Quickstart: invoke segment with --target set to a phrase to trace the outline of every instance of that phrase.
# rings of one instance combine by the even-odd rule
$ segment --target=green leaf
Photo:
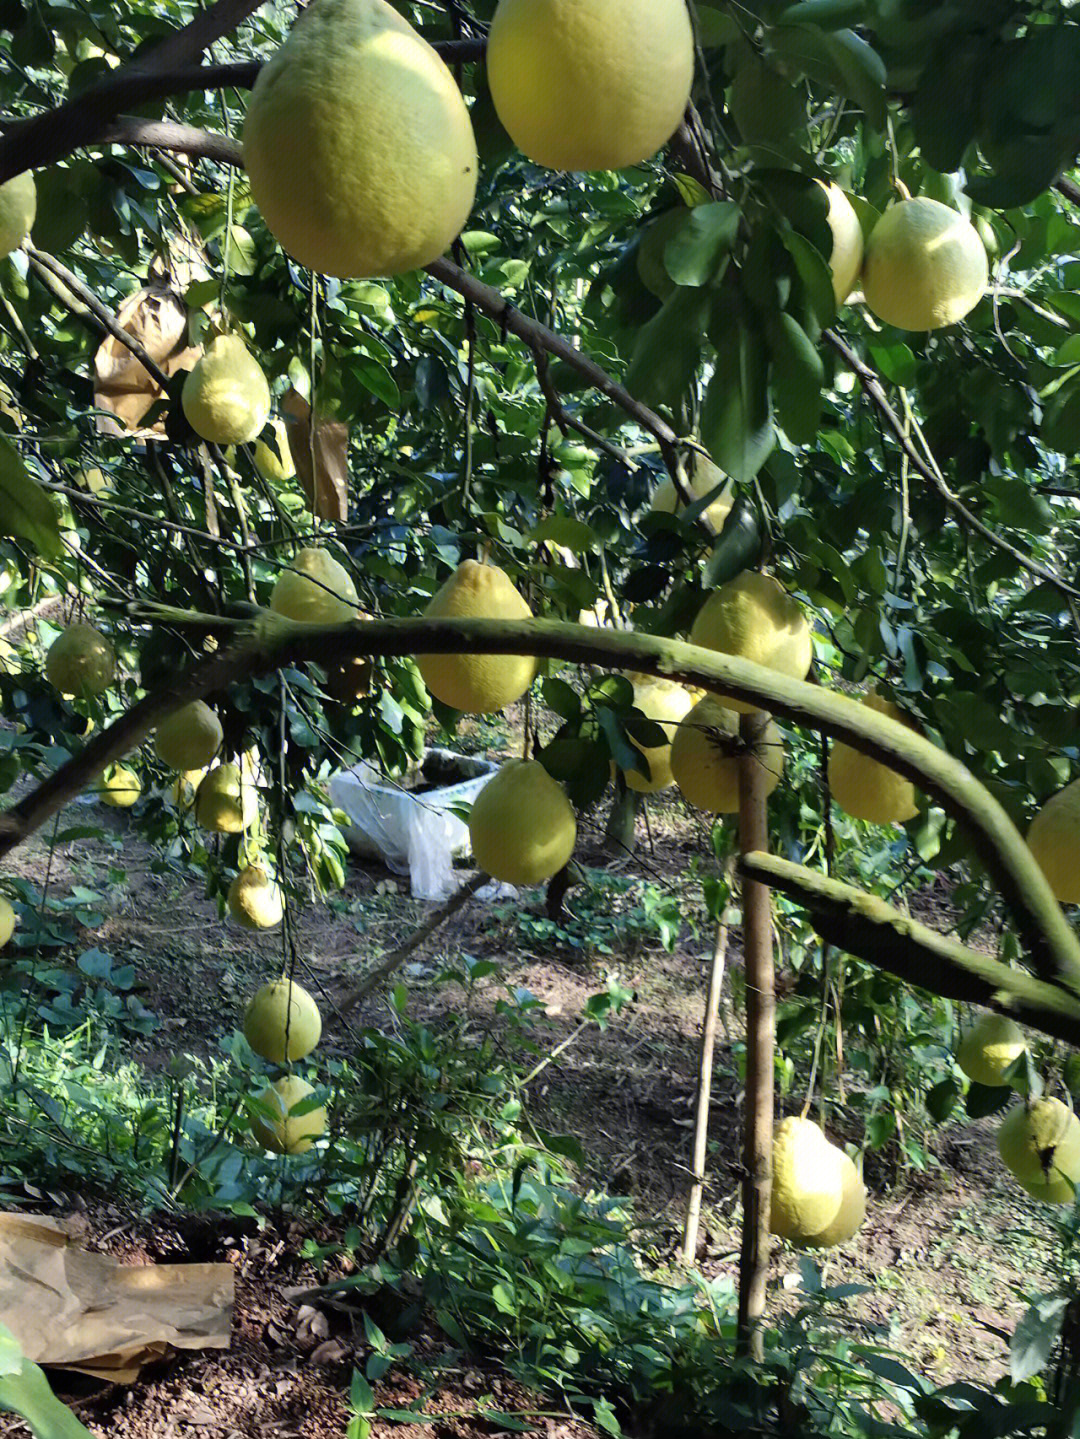
[[[758,510],[741,494],[735,501],[712,552],[703,568],[702,581],[707,588],[715,588],[756,565],[761,555],[762,535]]]
[[[23,539],[45,558],[58,559],[65,553],[60,534],[58,508],[53,498],[30,475],[12,442],[0,433],[0,534]]]
[[[585,554],[594,553],[598,543],[596,532],[583,521],[567,515],[555,514],[546,517],[527,534],[526,539],[533,544],[545,541],[567,548],[576,553]]]
[[[901,341],[892,345],[870,346],[870,354],[873,365],[886,380],[904,388],[909,388],[916,382],[917,366],[914,354],[908,345]]]
[[[810,24],[825,28],[854,25],[864,19],[866,14],[866,0],[801,0],[781,13],[776,20],[777,25]]]
[[[232,274],[240,276],[249,276],[254,274],[259,266],[255,243],[249,232],[243,227],[234,223],[230,229],[224,262]]]
[[[626,377],[626,387],[638,398],[650,405],[674,407],[689,388],[698,368],[708,312],[709,295],[704,289],[679,288],[666,302],[658,314],[642,327]]]
[[[768,356],[763,336],[759,330],[737,321],[733,317],[722,333],[713,336],[716,349],[715,369],[707,391],[701,414],[701,435],[716,464],[737,482],[748,483],[754,478],[775,446],[768,382]]]
[[[14,1413],[26,1421],[36,1439],[91,1439],[90,1433],[69,1409],[53,1393],[43,1372],[36,1364],[24,1359],[18,1373],[9,1373],[0,1378],[0,1410]],[[0,1334],[10,1339],[9,1331],[0,1327]]]
[[[952,1112],[961,1096],[960,1084],[951,1076],[939,1082],[927,1092],[925,1102],[927,1112],[933,1121],[939,1124],[944,1122]]]
[[[836,317],[836,298],[828,262],[810,241],[793,229],[786,228],[781,231],[781,239],[792,258],[805,290],[807,302],[813,317],[822,328],[828,326]]]
[[[765,152],[762,158],[767,163],[799,158],[804,148],[803,144],[808,134],[806,89],[802,84],[794,85],[761,59],[751,46],[744,44],[739,47],[738,61],[730,93],[729,105],[745,145]]]
[[[997,1114],[1012,1102],[1014,1096],[1013,1091],[1007,1086],[987,1086],[972,1082],[968,1091],[965,1102],[966,1112],[969,1118],[975,1119]]]
[[[353,359],[351,367],[353,373],[366,389],[390,409],[396,411],[400,408],[400,395],[397,384],[387,370],[375,360],[365,356],[358,356]]]
[[[724,256],[729,253],[737,236],[740,214],[739,206],[732,202],[719,202],[695,207],[676,235],[668,241],[664,251],[664,263],[667,273],[677,285],[695,287],[706,285],[715,275]]]
[[[548,677],[541,683],[541,691],[545,704],[555,713],[568,722],[577,722],[581,713],[581,704],[579,696],[569,683],[557,677]]]
[[[981,80],[987,57],[985,42],[981,37],[972,36],[963,41],[953,38],[935,50],[932,62],[925,67],[910,107],[910,116],[918,143],[927,162],[941,173],[951,173],[959,169],[965,152],[975,137],[979,122],[982,91]]]
[[[790,314],[782,313],[769,317],[767,324],[768,343],[772,359],[772,393],[779,422],[794,445],[810,444],[816,436],[820,424],[824,378],[824,366],[819,352],[798,322]]]
[[[1052,396],[1044,411],[1039,437],[1048,447],[1064,454],[1073,454],[1080,450],[1080,382],[1074,377]]]
[[[1045,1366],[1060,1336],[1070,1299],[1066,1292],[1042,1297],[1035,1302],[1017,1324],[1010,1345],[1010,1378],[1014,1384],[1022,1383],[1041,1371]]]
[[[861,108],[868,123],[878,131],[884,130],[887,122],[886,73],[885,63],[874,49],[852,30],[843,29],[825,36],[826,46],[839,72],[841,93]]]

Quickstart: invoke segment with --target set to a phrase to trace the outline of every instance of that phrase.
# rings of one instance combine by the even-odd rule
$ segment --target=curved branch
[[[0,818],[0,858],[15,847],[74,796],[93,783],[104,768],[137,746],[157,723],[182,702],[225,690],[234,680],[313,660],[322,665],[355,656],[430,653],[525,654],[659,675],[737,698],[846,743],[909,777],[963,825],[1012,913],[1036,971],[1080,991],[1080,945],[1041,870],[1004,809],[960,762],[919,734],[849,698],[740,659],[681,642],[643,634],[607,631],[549,620],[384,620],[327,627],[292,623],[264,610],[254,621],[236,622],[237,640],[224,656],[215,656],[141,701]],[[135,603],[123,609],[133,623],[221,629],[224,621],[158,605]]]
[[[923,925],[876,896],[812,870],[765,853],[753,852],[738,859],[739,872],[790,896],[809,912],[814,929],[830,944],[906,981],[942,996],[981,1004],[1080,1046],[1080,997],[1055,983],[1042,981]]]

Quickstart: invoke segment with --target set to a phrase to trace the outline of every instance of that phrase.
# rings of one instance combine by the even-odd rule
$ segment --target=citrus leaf
[[[626,378],[626,386],[636,397],[653,406],[674,406],[689,387],[698,367],[708,308],[708,297],[702,289],[679,288],[666,302],[660,312],[642,328]]]
[[[90,1439],[90,1433],[69,1409],[54,1395],[42,1370],[25,1358],[18,1373],[5,1375],[0,1381],[0,1411],[12,1412],[24,1419],[37,1439]]]
[[[1044,1368],[1060,1336],[1070,1297],[1063,1293],[1043,1297],[1036,1301],[1018,1323],[1010,1344],[1010,1377],[1015,1385],[1023,1383]]]
[[[716,363],[702,409],[701,420],[702,437],[715,462],[737,482],[746,483],[753,479],[775,446],[768,383],[768,355],[760,330],[735,321],[731,323],[713,339],[716,346]]]
[[[737,234],[740,216],[739,206],[732,202],[718,202],[694,208],[677,234],[667,242],[663,257],[664,265],[669,276],[677,285],[696,287],[704,285],[714,277],[723,256],[730,251]]]
[[[836,314],[836,302],[830,269],[822,254],[803,236],[793,229],[784,229],[781,233],[781,239],[793,260],[805,291],[808,305],[815,320],[823,327],[831,323]]]
[[[772,392],[779,421],[792,443],[799,445],[811,443],[817,434],[821,416],[824,367],[818,350],[794,317],[785,312],[769,317],[767,324],[768,341],[772,359]]]
[[[0,434],[0,533],[25,540],[40,554],[47,558],[58,559],[65,553],[60,537],[58,509],[53,499],[30,475],[13,444]]]
[[[978,126],[981,95],[980,81],[986,62],[985,43],[973,36],[973,43],[959,44],[954,38],[937,49],[932,62],[926,66],[910,108],[910,114],[916,137],[925,159],[938,171],[950,174],[960,167],[965,152],[975,137]]]
[[[866,119],[875,130],[884,130],[887,122],[886,82],[887,74],[884,62],[875,50],[851,29],[842,29],[826,36],[826,45],[839,73],[841,93],[862,109]]]
[[[703,570],[702,581],[706,588],[716,588],[756,565],[761,555],[762,535],[757,509],[743,496],[738,496]]]

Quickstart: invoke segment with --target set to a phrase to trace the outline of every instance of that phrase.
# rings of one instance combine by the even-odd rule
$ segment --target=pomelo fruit
[[[688,478],[688,486],[695,499],[702,499],[724,482],[724,474],[712,461],[695,452]],[[650,505],[651,511],[675,514],[686,508],[677,493],[672,477],[666,474],[655,488]],[[702,516],[714,534],[719,534],[734,503],[734,495],[729,481],[727,487],[702,511]]]
[[[710,695],[697,702],[676,729],[671,748],[670,767],[675,782],[688,802],[710,814],[735,813],[739,810],[739,757],[742,751],[737,714],[718,698]],[[771,719],[760,741],[757,759],[767,772],[766,793],[771,795],[782,778],[785,763],[782,734]]]
[[[834,182],[822,183],[828,199],[827,221],[832,235],[832,247],[829,264],[837,306],[843,304],[855,286],[864,261],[864,237],[858,217],[847,195]]]
[[[965,217],[941,202],[926,197],[900,201],[886,210],[872,230],[866,246],[862,275],[863,291],[869,309],[879,320],[902,329],[917,332],[933,330],[958,322],[972,310],[985,293],[989,276],[987,253],[977,231]]]
[[[282,484],[295,477],[296,471],[285,422],[279,416],[270,421],[273,432],[272,444],[261,438],[255,440],[252,455],[253,462],[258,473],[266,481],[277,484]]]
[[[16,914],[11,904],[6,898],[0,897],[0,948],[5,947],[11,939],[16,926]]]
[[[69,626],[53,641],[46,656],[45,671],[47,679],[64,695],[80,697],[99,696],[109,689],[115,677],[116,659],[112,644],[101,632],[89,624],[77,623]]]
[[[830,1144],[818,1125],[807,1119],[789,1116],[776,1125],[773,1147],[773,1179],[770,1224],[770,1232],[800,1246],[832,1226],[840,1214],[844,1189],[843,1153]]]
[[[519,149],[535,163],[556,170],[579,171],[620,169],[647,160],[669,140],[682,120],[690,95],[694,74],[694,38],[686,0],[500,0],[489,31],[486,71],[497,115]]]
[[[1010,1017],[986,1012],[964,1036],[957,1050],[956,1059],[960,1068],[973,1082],[990,1087],[1003,1087],[1005,1073],[1027,1048],[1025,1037],[1017,1024]]]
[[[206,768],[181,772],[166,791],[166,795],[176,808],[185,812],[193,807],[199,786],[207,772]]]
[[[536,675],[536,659],[518,655],[446,654],[416,655],[416,662],[429,692],[446,705],[463,712],[477,714],[495,713],[521,697],[530,687]],[[480,618],[519,620],[532,618],[532,612],[503,569],[466,559],[434,595],[423,613],[427,619]]]
[[[281,890],[260,865],[247,865],[240,870],[230,885],[227,901],[230,915],[243,927],[254,930],[274,928],[281,923],[283,916],[283,902]]]
[[[219,335],[212,341],[185,380],[181,395],[183,411],[191,427],[201,439],[220,445],[247,444],[260,434],[269,417],[271,402],[269,386],[264,373],[238,335]]]
[[[576,820],[572,806],[562,788],[537,761],[514,760],[504,764],[497,774],[487,783],[473,804],[469,824],[472,853],[477,866],[497,880],[522,887],[539,884],[551,878],[569,862],[576,840]]]
[[[813,1249],[830,1248],[844,1243],[851,1239],[861,1226],[866,1214],[866,1191],[864,1182],[855,1164],[849,1156],[835,1146],[831,1146],[840,1157],[842,1184],[841,1204],[835,1218],[824,1228],[803,1241],[803,1247]]]
[[[839,741],[831,747],[828,770],[829,786],[833,798],[845,812],[854,818],[881,825],[904,823],[918,812],[915,788],[910,781],[878,761]],[[905,724],[910,724],[903,712],[893,703],[871,692],[861,697],[861,703],[878,713]]]
[[[813,648],[809,624],[801,607],[774,578],[749,570],[721,587],[707,598],[691,629],[691,642],[719,652],[738,656],[798,679],[806,678],[813,658]],[[755,706],[725,697],[722,702],[737,712],[750,712]]]
[[[644,747],[631,738],[631,743],[643,754],[649,765],[650,778],[634,770],[624,770],[624,781],[629,788],[640,793],[656,793],[671,786],[674,782],[671,765],[671,742],[679,723],[693,707],[694,699],[683,686],[667,680],[637,674],[629,676],[634,686],[634,706],[649,719],[660,725],[670,741],[662,745]]]
[[[204,829],[221,833],[240,833],[249,826],[255,817],[258,803],[257,792],[249,777],[242,777],[240,768],[234,763],[217,764],[210,769],[200,783],[196,793],[195,810],[197,823]]]
[[[245,1010],[243,1032],[251,1049],[263,1059],[278,1064],[300,1060],[312,1052],[321,1038],[322,1024],[320,1012],[312,996],[295,982],[283,978],[263,986],[252,996]]]
[[[155,750],[162,762],[171,768],[184,772],[205,769],[216,756],[223,740],[222,726],[214,710],[200,699],[185,705],[171,714],[158,726],[155,736]]]
[[[314,1087],[297,1076],[288,1075],[278,1080],[262,1092],[260,1099],[262,1103],[278,1113],[279,1117],[269,1121],[253,1118],[251,1124],[252,1133],[264,1148],[278,1154],[293,1155],[309,1152],[315,1142],[327,1129],[326,1107],[319,1105],[303,1115],[292,1115],[291,1111],[316,1092]]]
[[[27,171],[0,185],[0,258],[4,257],[22,245],[30,233],[36,214],[37,199],[35,182],[32,173]]]
[[[273,611],[297,622],[328,625],[348,622],[356,617],[358,598],[354,584],[347,571],[327,550],[316,547],[308,547],[300,550],[278,577],[273,588],[270,606]]]
[[[1047,1203],[1071,1203],[1074,1195],[1073,1186],[1080,1182],[1080,1119],[1057,1098],[1041,1098],[1029,1104],[1020,1104],[1011,1109],[999,1128],[997,1142],[1002,1161],[1029,1194]]]
[[[128,808],[134,806],[141,794],[141,783],[134,771],[124,765],[114,765],[107,770],[97,786],[97,792],[102,802],[109,807],[120,808]]]
[[[414,270],[439,257],[463,229],[475,197],[479,162],[469,112],[452,73],[428,43],[385,0],[315,0],[298,19],[281,49],[260,72],[248,108],[243,137],[244,156],[256,205],[278,241],[301,265],[339,278],[388,276]]]
[[[1063,904],[1080,904],[1080,780],[1076,780],[1051,797],[1033,819],[1027,835],[1027,843],[1058,900]]]

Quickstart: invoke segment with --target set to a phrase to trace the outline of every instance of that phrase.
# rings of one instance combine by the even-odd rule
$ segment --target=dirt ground
[[[635,998],[606,1031],[586,1028],[538,1077],[530,1089],[534,1113],[545,1126],[576,1135],[590,1160],[585,1180],[633,1198],[644,1238],[661,1260],[675,1258],[687,1183],[702,996],[713,936],[700,908],[700,883],[686,872],[703,845],[700,827],[675,800],[656,805],[638,858],[611,863],[593,832],[582,836],[582,858],[613,886],[603,903],[623,913],[623,926],[597,925],[587,892],[571,890],[566,907],[592,931],[599,953],[556,947],[544,933],[542,895],[529,907],[471,901],[402,966],[415,1009],[435,1018],[456,1000],[452,990],[427,985],[447,960],[466,954],[499,962],[480,999],[491,1005],[505,986],[524,986],[544,1002],[551,1047],[575,1032],[583,1003],[613,971]],[[863,1283],[870,1291],[850,1304],[852,1318],[883,1326],[890,1344],[935,1378],[992,1380],[1007,1369],[1007,1338],[1024,1307],[1020,1295],[1051,1286],[1054,1263],[1053,1231],[1044,1211],[1029,1203],[997,1162],[992,1122],[947,1125],[934,1140],[939,1167],[872,1194],[867,1222],[856,1241],[822,1259],[827,1283]],[[89,1212],[90,1241],[121,1228],[110,1243],[135,1263],[187,1248],[193,1259],[222,1258],[236,1265],[239,1283],[235,1344],[225,1355],[184,1357],[122,1392],[83,1396],[80,1413],[93,1432],[114,1439],[235,1439],[251,1435],[341,1439],[348,1418],[343,1394],[364,1339],[355,1314],[299,1312],[283,1291],[306,1282],[280,1233],[243,1234],[228,1220],[192,1244],[163,1227],[129,1224],[130,1215]],[[111,911],[91,942],[137,967],[143,1003],[161,1018],[160,1027],[133,1052],[148,1068],[163,1065],[175,1052],[207,1052],[239,1019],[244,997],[279,965],[280,941],[275,935],[253,937],[222,920],[190,874],[152,872],[150,848],[128,831],[124,816],[93,809],[122,842],[79,841],[54,854],[51,883],[60,895],[81,884],[107,894]],[[326,1052],[347,1052],[353,1026],[379,1023],[387,1011],[383,986],[343,1021],[333,1003],[386,951],[406,938],[433,908],[409,897],[408,884],[373,865],[354,863],[346,890],[331,907],[305,910],[299,936],[306,979],[324,1008]],[[378,1388],[378,1404],[407,1408],[429,1387],[431,1420],[423,1426],[377,1421],[373,1433],[441,1438],[499,1432],[498,1422],[476,1418],[478,1400],[525,1415],[546,1406],[492,1368],[455,1364],[441,1335],[424,1331],[413,1344],[416,1372],[396,1371]],[[712,1153],[699,1263],[706,1275],[735,1272],[739,1101],[730,1018],[719,1040],[711,1131]],[[687,923],[673,954],[638,920],[640,892],[619,886],[639,876],[679,898]],[[13,855],[12,871],[41,882],[46,851],[36,842]],[[796,1258],[782,1250],[774,1267],[777,1304],[789,1304]],[[553,1439],[585,1431],[576,1421],[548,1412],[529,1427]],[[728,961],[734,971],[741,963],[736,932]],[[0,1436],[21,1433],[0,1417]]]

